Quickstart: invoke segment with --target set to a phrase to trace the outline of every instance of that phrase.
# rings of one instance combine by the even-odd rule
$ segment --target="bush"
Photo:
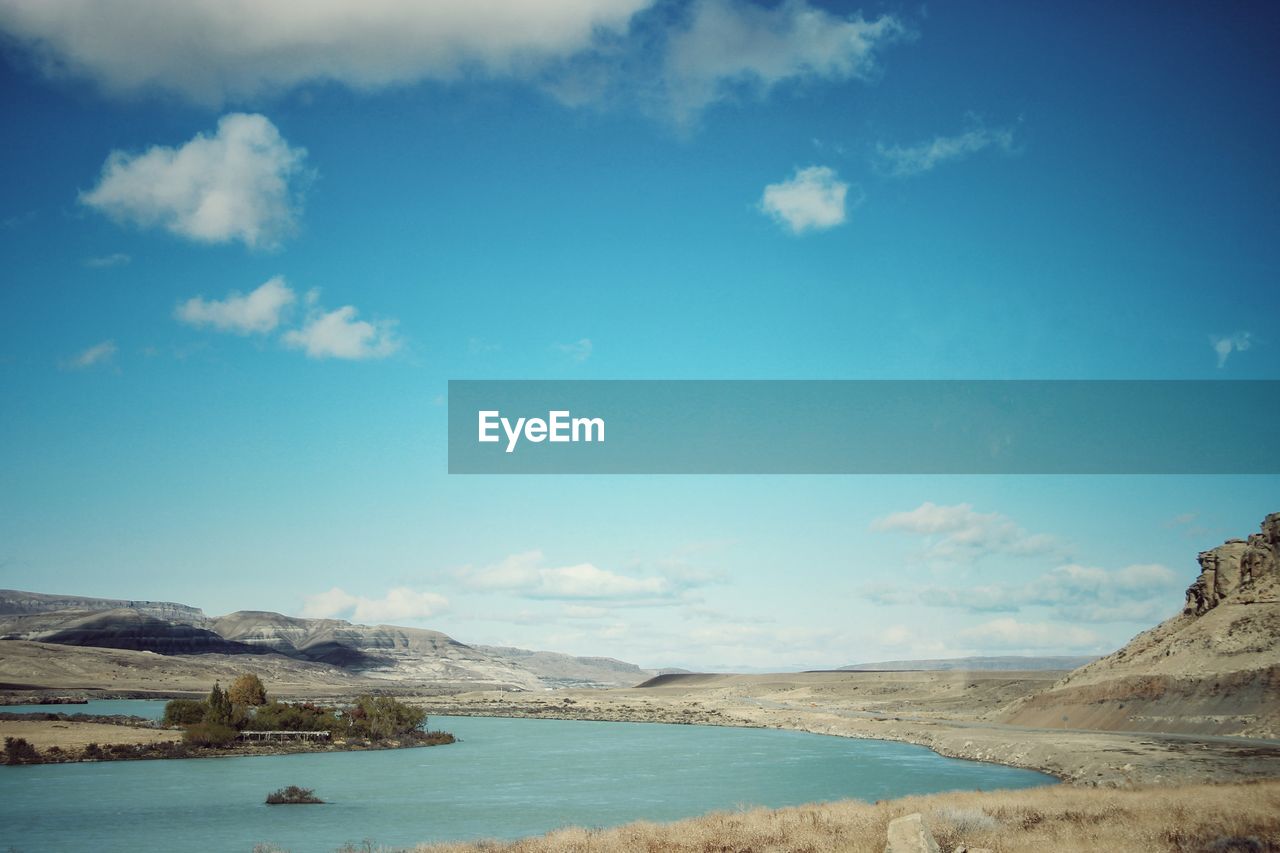
[[[364,695],[358,697],[356,707],[349,712],[350,730],[352,734],[378,740],[403,736],[418,729],[426,723],[427,718],[426,711],[406,704],[391,697]]]
[[[165,707],[162,723],[167,726],[183,726],[203,722],[208,706],[202,701],[185,699],[175,699],[168,702]]]
[[[218,747],[230,745],[235,742],[238,732],[232,726],[208,722],[200,722],[187,727],[184,736],[185,742],[198,747]]]
[[[256,674],[244,674],[235,679],[227,691],[227,696],[234,705],[249,707],[255,707],[265,705],[268,701],[264,685]]]
[[[252,718],[252,729],[258,731],[326,731],[338,733],[345,731],[346,727],[338,718],[332,709],[309,703],[291,703],[271,702],[258,708]]]
[[[39,751],[24,738],[6,737],[4,744],[5,763],[12,765],[23,764],[36,764],[41,763]]]
[[[324,801],[315,796],[313,789],[307,789],[292,785],[268,794],[266,798],[266,804],[323,804]]]

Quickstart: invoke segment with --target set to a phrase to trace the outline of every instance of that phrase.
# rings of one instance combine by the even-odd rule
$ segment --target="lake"
[[[841,738],[781,730],[532,719],[432,717],[429,726],[454,732],[462,741],[439,747],[364,752],[0,767],[0,843],[6,850],[29,851],[251,851],[256,843],[271,843],[294,853],[335,850],[345,843],[406,846],[425,841],[528,836],[566,825],[605,827],[640,819],[667,821],[740,806],[782,806],[850,797],[871,800],[950,790],[1020,788],[1052,783],[1053,778],[1030,771],[942,757],[920,746]],[[266,793],[290,784],[313,788],[327,805],[269,807],[263,803]],[[92,713],[121,712],[136,704],[98,702]]]

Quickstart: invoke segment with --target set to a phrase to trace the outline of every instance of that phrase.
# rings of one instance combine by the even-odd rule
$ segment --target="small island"
[[[37,764],[88,761],[286,754],[302,752],[407,748],[455,743],[455,737],[446,731],[426,731],[427,712],[390,696],[362,694],[349,704],[272,701],[257,674],[238,676],[225,691],[217,682],[204,700],[176,699],[167,702],[162,721],[152,724],[133,717],[112,721],[97,716],[94,723],[70,721],[62,714],[59,743],[37,744],[20,737],[6,737],[0,764]],[[93,729],[94,742],[77,738],[77,727]],[[49,715],[29,715],[32,726]]]
[[[268,794],[265,802],[269,805],[323,804],[324,801],[315,796],[313,789],[302,788],[295,785],[291,785]]]

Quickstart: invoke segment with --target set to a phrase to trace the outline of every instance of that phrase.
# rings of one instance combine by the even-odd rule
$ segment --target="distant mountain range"
[[[335,619],[305,619],[264,611],[239,611],[220,617],[208,617],[201,609],[178,603],[108,599],[0,590],[0,640],[149,652],[163,656],[237,655],[274,656],[330,667],[344,674],[396,682],[490,689],[538,690],[557,687],[631,686],[650,678],[655,672],[611,658],[582,657],[504,647],[470,646],[437,631],[386,625],[366,626]]]
[[[1096,660],[1098,656],[983,656],[945,659],[903,660],[856,664],[840,667],[839,671],[902,671],[907,670],[930,671],[1021,671],[1072,670]]]

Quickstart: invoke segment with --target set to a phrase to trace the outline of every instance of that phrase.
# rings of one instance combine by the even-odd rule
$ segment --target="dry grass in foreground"
[[[1118,853],[1246,853],[1280,852],[1280,780],[1256,783],[1120,790],[1055,786],[1016,791],[952,793],[899,799],[872,804],[850,801],[782,809],[719,813],[669,824],[640,822],[605,830],[570,828],[519,841],[423,845],[416,853],[628,853],[723,853],[883,851],[890,819],[920,811],[943,851],[952,851],[962,843],[1003,853],[1080,851]]]

